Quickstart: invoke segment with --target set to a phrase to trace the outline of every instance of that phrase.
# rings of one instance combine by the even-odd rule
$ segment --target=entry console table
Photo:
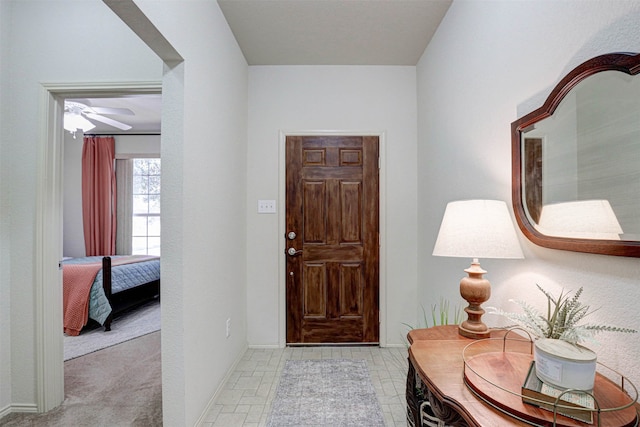
[[[409,347],[409,366],[406,391],[408,425],[414,427],[436,426],[441,427],[460,427],[473,426],[477,427],[522,426],[554,426],[552,413],[521,402],[520,396],[512,396],[506,399],[507,403],[504,408],[485,402],[501,394],[501,389],[482,385],[474,391],[465,383],[465,379],[472,385],[477,379],[471,380],[471,376],[465,368],[463,352],[468,345],[475,341],[458,335],[458,326],[452,325],[413,330],[408,333]],[[612,412],[603,412],[600,425],[608,427],[627,427],[638,426],[638,410],[640,406],[636,403],[623,410]],[[576,421],[559,415],[556,426],[579,427],[598,425],[596,416],[593,424]],[[530,352],[531,342],[517,341],[508,342],[509,350],[524,353]],[[619,399],[614,398],[615,402],[631,401],[625,392],[619,389]],[[504,336],[505,331],[493,331],[490,338],[498,339]],[[495,367],[502,370],[504,365]],[[603,378],[599,381],[609,381]]]

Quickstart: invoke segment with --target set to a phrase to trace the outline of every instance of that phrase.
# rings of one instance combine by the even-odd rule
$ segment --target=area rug
[[[340,360],[287,360],[283,369],[267,424],[268,427],[302,426],[339,426],[343,427],[384,426],[384,418],[371,381],[365,360]]]
[[[133,310],[123,313],[113,319],[111,331],[105,332],[103,327],[97,327],[91,330],[83,331],[77,336],[64,336],[64,361],[69,360],[154,332],[160,330],[160,300],[154,300]]]

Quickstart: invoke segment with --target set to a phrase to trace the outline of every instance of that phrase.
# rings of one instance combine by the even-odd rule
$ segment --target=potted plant
[[[596,353],[580,344],[591,339],[599,332],[611,332],[634,333],[638,331],[632,329],[598,324],[582,324],[583,319],[594,311],[579,300],[583,291],[582,287],[571,296],[570,292],[561,291],[560,295],[556,297],[538,285],[535,286],[547,297],[547,310],[545,316],[525,301],[513,301],[523,309],[522,313],[505,312],[498,309],[491,309],[493,313],[501,315],[512,321],[535,337],[534,348],[534,357],[537,376],[543,381],[559,387],[583,390],[592,390],[594,382],[596,367]]]

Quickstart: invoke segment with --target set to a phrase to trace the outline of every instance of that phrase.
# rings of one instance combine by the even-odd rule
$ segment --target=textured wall
[[[461,304],[457,284],[470,260],[430,256],[447,201],[470,198],[495,198],[510,202],[511,181],[510,142],[510,123],[522,115],[540,106],[552,88],[562,76],[585,60],[603,53],[622,51],[640,51],[640,3],[632,1],[517,1],[455,1],[418,65],[419,145],[419,260],[419,293],[422,304],[431,304],[436,296],[443,295]],[[533,304],[543,304],[544,297],[535,287],[536,282],[554,293],[563,288],[575,290],[584,285],[583,300],[599,310],[590,317],[594,323],[608,323],[640,329],[637,302],[640,298],[640,261],[635,259],[582,254],[545,249],[531,244],[521,234],[521,241],[526,258],[522,260],[486,260],[482,262],[493,285],[493,294],[487,305],[517,310],[509,299],[526,299]],[[640,336],[603,334],[591,346],[596,350],[601,361],[627,374],[637,386],[640,382],[640,369],[636,363],[640,345]],[[501,324],[501,320],[486,315],[486,323]]]
[[[284,198],[283,188],[279,188],[279,173],[284,173],[283,165],[279,163],[279,131],[324,131],[385,132],[387,150],[382,156],[383,164],[380,183],[384,196],[386,218],[382,217],[387,232],[381,236],[385,262],[381,266],[381,275],[386,275],[386,291],[382,291],[381,338],[391,345],[402,345],[404,330],[401,322],[413,322],[413,313],[407,313],[405,307],[415,300],[416,264],[416,161],[416,106],[415,67],[311,66],[267,66],[250,68],[248,179],[248,299],[249,345],[277,345],[282,337],[278,336],[279,301],[285,295],[279,291],[278,265],[284,258],[278,247],[282,237],[278,229],[278,215],[257,215],[256,200]]]
[[[163,266],[163,424],[171,426],[194,426],[227,373],[246,348],[246,219],[247,64],[216,2],[206,0],[183,2],[159,2],[154,0],[136,2],[153,23],[185,60],[176,67],[166,67],[163,85],[163,134],[162,138],[163,196]],[[231,337],[224,335],[227,318],[232,318]]]
[[[0,197],[0,324],[7,326],[10,322],[10,296],[9,263],[10,245],[9,241],[10,227],[9,203],[7,199]],[[8,75],[5,71],[8,60],[9,44],[10,10],[8,2],[0,1],[0,67],[3,71],[0,75],[0,136],[0,147],[4,138],[9,132],[7,119],[10,106],[5,94],[8,89]],[[11,361],[10,328],[4,327],[0,329],[0,417],[11,402]],[[7,194],[9,189],[7,175],[8,168],[6,163],[9,159],[4,150],[0,148],[0,194]]]
[[[36,402],[36,311],[34,306],[36,299],[35,278],[36,206],[37,198],[39,146],[43,104],[39,93],[43,83],[117,81],[149,81],[161,79],[161,62],[102,2],[95,0],[82,2],[62,1],[2,2],[3,10],[6,3],[10,4],[9,40],[2,39],[2,60],[12,66],[2,68],[3,79],[7,79],[2,92],[3,102],[9,102],[0,144],[3,178],[1,200],[3,221],[8,218],[9,227],[2,229],[2,245],[10,244],[11,250],[8,257],[3,256],[0,288],[3,302],[6,290],[10,288],[11,322],[11,337],[9,345],[2,337],[2,355],[9,346],[11,353],[11,379],[1,378],[3,389],[6,379],[12,383],[11,403],[24,410],[33,410]],[[2,317],[7,312],[2,308]]]

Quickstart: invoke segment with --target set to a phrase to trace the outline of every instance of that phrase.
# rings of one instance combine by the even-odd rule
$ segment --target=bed
[[[78,335],[83,327],[90,321],[94,321],[103,326],[106,332],[111,330],[111,323],[115,315],[159,296],[160,278],[160,258],[155,256],[137,255],[127,255],[123,256],[98,256],[64,259],[61,264],[63,271],[63,298],[64,332],[68,335]]]

